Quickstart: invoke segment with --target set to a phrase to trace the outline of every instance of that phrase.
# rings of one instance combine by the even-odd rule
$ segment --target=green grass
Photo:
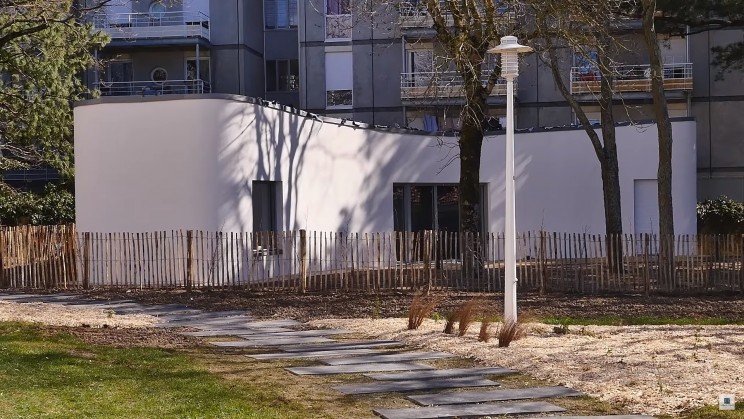
[[[44,334],[39,327],[20,323],[0,323],[0,412],[1,417],[27,418],[288,418],[305,416],[303,406],[282,398],[281,389],[262,382],[237,385],[210,373],[187,355],[154,348],[117,348],[88,345],[65,333]]]
[[[549,324],[588,325],[605,325],[610,326],[633,325],[744,325],[744,320],[739,319],[735,320],[723,318],[702,317],[698,318],[687,317],[679,318],[648,316],[634,316],[630,317],[608,316],[576,317],[561,317],[548,316],[536,318],[539,321]]]
[[[719,410],[717,405],[713,406],[705,406],[687,411],[686,411],[679,415],[679,419],[744,419],[744,402],[736,402],[736,410],[732,411],[723,411]],[[666,419],[670,416],[661,416],[660,419]]]

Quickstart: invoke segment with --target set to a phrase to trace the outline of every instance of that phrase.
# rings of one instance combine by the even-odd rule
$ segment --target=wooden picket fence
[[[189,231],[169,231],[142,233],[108,233],[78,232],[70,226],[15,227],[0,229],[0,287],[11,289],[63,289],[105,287],[150,289],[173,288],[239,288],[268,291],[365,291],[427,289],[497,292],[502,290],[504,281],[503,234],[472,235],[438,231],[367,233],[319,232],[299,231],[255,233]],[[744,235],[682,235],[668,239],[675,256],[669,264],[660,263],[659,237],[647,234],[614,236],[537,231],[519,234],[517,241],[517,266],[520,289],[524,291],[567,292],[594,294],[613,292],[648,294],[662,292],[689,293],[730,291],[744,292]]]

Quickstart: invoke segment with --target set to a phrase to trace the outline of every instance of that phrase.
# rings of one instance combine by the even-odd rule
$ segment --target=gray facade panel
[[[300,87],[301,91],[300,96],[304,99],[302,106],[308,109],[325,109],[326,105],[325,74],[325,51],[324,47],[305,47],[301,56],[301,72],[305,75],[301,78]]]
[[[290,29],[288,30],[267,30],[265,33],[265,56],[266,60],[283,59],[298,59],[299,50],[298,45],[298,31],[295,29]]]
[[[744,111],[744,102],[726,102],[714,102],[710,103],[711,108],[710,117],[710,138],[713,139],[711,147],[711,162],[713,168],[720,167],[744,167],[744,118],[742,118],[742,111]]]

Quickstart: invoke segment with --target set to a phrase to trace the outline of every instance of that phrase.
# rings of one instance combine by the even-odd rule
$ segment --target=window
[[[298,24],[298,7],[297,0],[265,0],[264,4],[265,18],[265,29],[284,29],[297,28]]]
[[[197,68],[196,64],[197,62],[196,58],[186,58],[186,80],[200,80],[208,82],[210,81],[210,59],[207,57],[200,57],[199,62],[199,73],[197,76]]]
[[[104,77],[106,82],[112,82],[116,83],[127,82],[131,82],[133,78],[132,65],[132,61],[111,61],[107,63]]]
[[[326,41],[350,40],[352,36],[351,0],[326,0]]]
[[[353,57],[351,52],[328,52],[325,57],[326,81],[326,108],[351,108],[353,105]]]
[[[266,66],[267,91],[299,91],[299,67],[298,60],[267,60]]]
[[[167,80],[168,79],[168,75],[167,71],[163,68],[161,67],[157,67],[151,71],[151,80],[155,82],[161,83]]]
[[[255,248],[271,249],[276,247],[276,239],[272,233],[277,232],[279,227],[278,218],[278,210],[281,197],[281,183],[272,181],[252,181],[253,228],[254,234],[254,244]]]
[[[394,223],[395,231],[414,231],[435,230],[453,232],[459,232],[459,202],[460,196],[458,184],[438,184],[434,185],[410,184],[393,184]],[[481,218],[483,222],[483,230],[485,231],[486,221],[486,184],[481,184]]]
[[[156,19],[162,19],[166,12],[168,8],[159,0],[152,2],[149,7],[149,12],[150,16]]]

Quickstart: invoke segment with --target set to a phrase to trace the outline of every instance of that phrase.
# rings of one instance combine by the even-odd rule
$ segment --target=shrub
[[[44,225],[72,223],[75,219],[75,204],[73,194],[58,185],[48,184],[41,195],[31,192],[19,192],[6,187],[0,189],[0,224],[13,226],[23,224]]]
[[[725,196],[722,196],[716,199],[703,201],[697,204],[697,215],[698,233],[703,234],[739,234],[744,233],[744,203],[736,201]]]
[[[423,322],[423,320],[429,317],[433,313],[438,301],[433,297],[427,297],[418,293],[415,294],[411,303],[408,320],[408,330],[415,330],[419,328]]]

